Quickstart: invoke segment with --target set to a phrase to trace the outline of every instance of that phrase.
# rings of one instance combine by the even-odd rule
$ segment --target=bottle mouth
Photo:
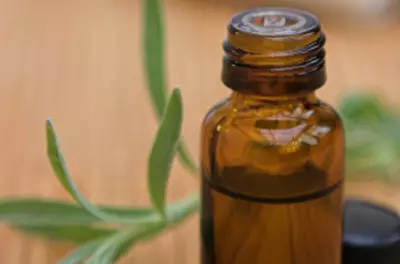
[[[315,75],[315,82],[309,88],[314,90],[325,83],[325,54],[324,45],[326,40],[317,18],[312,14],[298,9],[275,8],[257,8],[240,13],[233,17],[228,27],[228,37],[223,46],[226,54],[224,58],[224,69],[231,69],[232,75],[229,71],[224,73],[223,79],[225,84],[233,89],[238,85],[243,85],[247,78],[252,87],[258,83],[263,87],[267,78],[280,78],[279,83],[291,83],[298,81],[303,82],[303,86],[311,83],[296,77]],[[297,85],[296,89],[301,88]]]
[[[325,36],[321,31],[320,25],[316,17],[310,13],[294,9],[280,8],[259,8],[243,12],[233,17],[228,27],[228,37],[224,44],[224,49],[229,59],[235,62],[257,66],[269,66],[290,65],[297,64],[302,62],[306,63],[313,57],[319,54],[322,60],[324,53]]]
[[[297,35],[303,35],[319,29],[319,23],[317,18],[313,14],[300,10],[287,8],[271,7],[264,8],[259,8],[248,10],[238,14],[232,18],[229,28],[230,31],[237,31],[245,34],[266,37],[281,37]]]

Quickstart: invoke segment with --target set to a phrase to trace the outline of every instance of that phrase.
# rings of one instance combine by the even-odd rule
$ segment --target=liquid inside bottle
[[[244,12],[234,17],[229,26],[228,40],[224,43],[225,55],[222,78],[225,85],[233,90],[232,95],[215,106],[207,115],[203,123],[201,163],[202,167],[202,209],[201,216],[202,264],[340,264],[341,258],[342,229],[344,136],[341,122],[333,108],[316,97],[315,91],[325,83],[324,48],[325,38],[314,15],[298,10],[275,8],[263,8]]]

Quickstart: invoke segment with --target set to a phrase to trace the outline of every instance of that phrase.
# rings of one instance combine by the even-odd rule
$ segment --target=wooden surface
[[[138,1],[132,0],[96,1],[0,0],[0,147],[0,193],[1,197],[30,196],[68,198],[49,167],[45,153],[45,118],[53,117],[69,167],[80,188],[93,202],[126,205],[149,203],[146,188],[146,160],[157,125],[148,102],[141,65],[140,36],[140,11]],[[167,6],[169,87],[182,86],[185,108],[184,136],[193,155],[197,156],[200,121],[210,106],[230,92],[219,81],[222,51],[221,44],[229,18],[236,10],[226,6],[171,0]],[[383,28],[364,28],[357,31],[327,23],[328,43],[328,63],[329,83],[320,92],[321,97],[334,104],[341,94],[350,89],[374,89],[389,97],[394,105],[400,102],[399,84],[400,60],[400,25],[390,25]],[[198,218],[194,217],[176,230],[135,248],[122,263],[159,264],[198,264]],[[0,227],[0,264],[52,264],[69,249],[66,247],[23,236],[5,227]],[[197,189],[197,184],[178,164],[174,168],[168,196],[171,201]],[[356,187],[358,193],[375,192],[376,198],[387,199],[388,192],[380,188]]]

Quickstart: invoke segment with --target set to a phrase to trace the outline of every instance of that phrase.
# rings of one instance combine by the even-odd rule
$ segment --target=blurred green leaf
[[[399,177],[397,170],[398,164],[400,160],[400,132],[400,118],[398,114],[384,104],[379,96],[372,93],[360,92],[347,95],[342,101],[338,109],[344,123],[346,138],[346,177],[354,179],[377,179],[385,181],[398,181]]]
[[[111,236],[105,240],[102,244],[85,263],[90,264],[104,264],[115,263],[120,257],[124,255],[129,248],[134,244],[139,241],[143,241],[151,238],[160,233],[164,228],[165,224],[160,222],[155,224],[150,225],[146,225],[127,231],[122,231]]]
[[[387,132],[386,135],[392,139],[393,141],[394,146],[400,159],[400,117],[399,112],[396,113],[391,115],[391,120],[385,123],[384,128]],[[397,110],[399,111],[400,109]]]
[[[94,216],[81,206],[75,204],[58,201],[25,198],[23,199],[13,199],[0,201],[0,221],[7,222],[13,225],[33,226],[54,225],[52,226],[65,225],[84,225],[96,223],[101,221],[100,219]],[[132,224],[139,224],[160,219],[159,216],[153,209],[139,208],[128,208],[99,206],[102,210],[110,214],[117,214],[124,217],[128,217],[133,220]],[[171,204],[172,208],[175,204]]]
[[[81,246],[67,254],[62,260],[57,263],[59,264],[76,264],[80,263],[87,258],[93,254],[101,245],[103,241],[103,239],[99,239],[99,240],[90,241]]]
[[[34,199],[16,199],[0,201],[0,221],[5,222],[17,228],[25,229],[26,231],[31,230],[33,234],[35,230],[39,236],[42,231],[44,236],[48,236],[47,232],[51,232],[55,235],[56,230],[61,230],[65,227],[70,228],[102,223],[102,221],[88,212],[79,205],[57,201]],[[148,223],[156,222],[161,220],[160,216],[154,209],[136,208],[112,207],[98,206],[103,210],[111,214],[116,214],[130,218],[133,224],[138,225]],[[182,214],[190,214],[197,210],[198,196],[192,196],[185,199],[169,204],[167,208],[167,219],[185,218],[188,215],[182,216]],[[65,234],[59,234],[60,238]]]
[[[364,148],[362,148],[363,151],[356,152],[355,155],[351,150],[347,149],[347,163],[348,171],[354,173],[358,172],[369,173],[378,173],[382,172],[382,174],[391,167],[398,162],[398,158],[395,150],[392,145],[390,141],[381,141],[377,142],[371,142]]]
[[[189,196],[174,206],[168,206],[168,209],[166,213],[169,226],[174,226],[179,224],[192,214],[196,212],[198,212],[200,205],[200,197],[198,193],[196,193]]]
[[[147,225],[143,225],[133,230],[122,232],[120,234],[116,234],[105,241],[97,250],[87,263],[90,264],[98,264],[105,263],[103,264],[113,263],[126,253],[127,250],[136,243],[148,240],[163,232],[167,228],[172,228],[182,222],[199,209],[199,196],[196,194],[190,196],[182,201],[180,205],[170,209],[167,213],[167,222],[160,222]]]
[[[86,258],[90,257],[92,262],[97,264],[106,263],[113,263],[126,253],[127,250],[136,243],[145,241],[161,233],[167,228],[172,228],[180,224],[199,209],[199,195],[195,194],[188,197],[175,205],[174,207],[170,206],[167,212],[167,222],[161,221],[147,225],[142,225],[134,229],[121,231],[110,236],[104,239],[96,240],[88,242],[79,248],[73,251],[64,258],[59,264],[74,264]]]
[[[158,117],[161,118],[166,105],[167,97],[167,93],[165,77],[165,54],[164,25],[162,1],[160,0],[144,0],[144,35],[143,37],[144,41],[143,45],[144,49],[144,62],[146,77],[148,88],[153,104],[153,106]]]
[[[380,100],[380,97],[375,94],[371,93],[361,92],[354,92],[344,97],[344,98],[339,105],[338,110],[342,117],[346,120],[350,120],[357,123],[362,122],[370,122],[383,121],[388,119],[389,115],[385,108]]]
[[[47,201],[31,199],[3,201],[0,206],[0,220],[9,222],[15,228],[33,235],[38,235],[44,238],[60,241],[81,244],[94,239],[103,238],[120,231],[119,230],[89,226],[100,221],[94,217],[83,208],[76,205],[63,203],[56,201]],[[116,249],[112,256],[116,259],[120,257],[134,243],[158,234],[162,232],[163,228],[156,228],[154,227],[164,226],[165,222],[161,220],[159,214],[153,210],[145,209],[113,208],[105,207],[101,207],[103,210],[131,217],[134,216],[144,219],[148,219],[148,233],[135,237],[134,241],[129,240]],[[199,196],[196,194],[169,205],[166,214],[168,227],[173,227],[179,224],[199,209]],[[91,241],[89,244],[67,256],[64,261],[75,260],[77,256],[82,256],[86,257],[92,255],[96,248]],[[95,244],[100,247],[101,242]],[[72,261],[63,263],[77,263]]]
[[[172,162],[176,152],[177,145],[180,135],[182,120],[182,99],[179,89],[174,89],[171,95],[168,105],[167,105],[165,114],[159,128],[149,157],[148,168],[148,186],[152,203],[155,209],[162,215],[164,215],[165,205],[165,195]]]
[[[144,26],[143,37],[144,41],[143,45],[144,51],[144,65],[148,90],[152,104],[158,119],[161,119],[164,114],[164,110],[166,106],[168,90],[166,85],[165,62],[165,38],[162,0],[144,0]],[[197,168],[196,164],[191,157],[183,140],[182,139],[178,148],[178,154],[180,159],[183,164],[191,173],[196,174],[197,172]]]
[[[133,240],[131,237],[133,235],[131,234],[133,230],[128,231],[122,231],[115,234],[105,239],[102,243],[92,254],[85,262],[87,264],[108,264],[115,263],[119,249]],[[126,253],[125,252],[121,252],[121,256]],[[124,248],[129,248],[128,246]]]
[[[126,217],[126,215],[121,215],[117,213],[111,214],[91,204],[80,192],[75,185],[71,176],[68,170],[63,156],[59,148],[58,140],[53,126],[51,120],[47,120],[47,134],[48,156],[51,163],[53,169],[60,182],[63,186],[74,199],[85,209],[94,216],[103,221],[131,225],[139,220],[132,217]]]
[[[57,226],[53,225],[45,225],[39,226],[25,225],[14,226],[14,228],[18,229],[28,234],[41,236],[41,237],[55,241],[64,242],[71,242],[76,244],[80,244],[85,243],[92,240],[101,238],[106,237],[118,231],[119,230],[106,228],[101,228],[85,225],[72,225],[74,226],[60,225]]]

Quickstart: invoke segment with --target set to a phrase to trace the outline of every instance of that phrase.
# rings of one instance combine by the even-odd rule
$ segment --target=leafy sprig
[[[180,201],[167,205],[165,197],[171,165],[176,152],[182,163],[193,175],[197,175],[197,167],[187,150],[184,140],[180,136],[183,113],[181,92],[178,88],[174,89],[168,99],[168,91],[165,78],[164,33],[163,9],[161,0],[144,0],[143,10],[144,14],[143,29],[144,65],[149,94],[156,116],[160,123],[149,157],[148,166],[148,187],[152,204],[152,208],[123,208],[99,206],[93,204],[80,192],[67,168],[66,162],[62,154],[51,118],[46,122],[47,140],[47,152],[52,168],[63,187],[79,205],[57,201],[35,199],[11,199],[0,202],[0,220],[24,232],[37,235],[54,240],[72,242],[81,245],[62,259],[59,264],[70,264],[84,261],[89,264],[103,264],[113,263],[123,256],[130,247],[137,243],[151,238],[170,228],[174,227],[199,210],[199,197],[196,193]],[[117,224],[117,227],[109,228],[110,224]]]
[[[144,51],[144,65],[149,95],[157,118],[160,119],[163,117],[164,111],[166,104],[167,92],[165,68],[165,44],[164,34],[165,36],[164,24],[165,24],[163,11],[162,0],[144,0],[144,6],[143,37],[144,41],[143,45]],[[181,140],[177,147],[178,152],[178,156],[183,165],[195,176],[197,172],[197,166],[188,152],[185,142]]]
[[[174,89],[169,99],[149,157],[148,172],[148,187],[153,207],[149,209],[135,208],[129,209],[109,208],[102,206],[96,206],[90,203],[78,189],[68,171],[65,160],[62,154],[52,122],[48,120],[46,125],[47,133],[48,156],[53,169],[63,187],[80,206],[51,201],[37,200],[21,200],[7,201],[0,205],[0,212],[6,213],[0,216],[1,220],[8,221],[15,227],[26,232],[40,235],[48,238],[84,244],[65,258],[61,263],[74,263],[78,260],[89,264],[108,263],[113,263],[118,259],[135,243],[152,238],[166,229],[173,227],[198,210],[199,200],[198,195],[194,195],[166,207],[165,203],[166,188],[171,166],[180,137],[180,131],[182,120],[182,99],[179,89]],[[106,228],[101,226],[118,223],[118,228]]]

